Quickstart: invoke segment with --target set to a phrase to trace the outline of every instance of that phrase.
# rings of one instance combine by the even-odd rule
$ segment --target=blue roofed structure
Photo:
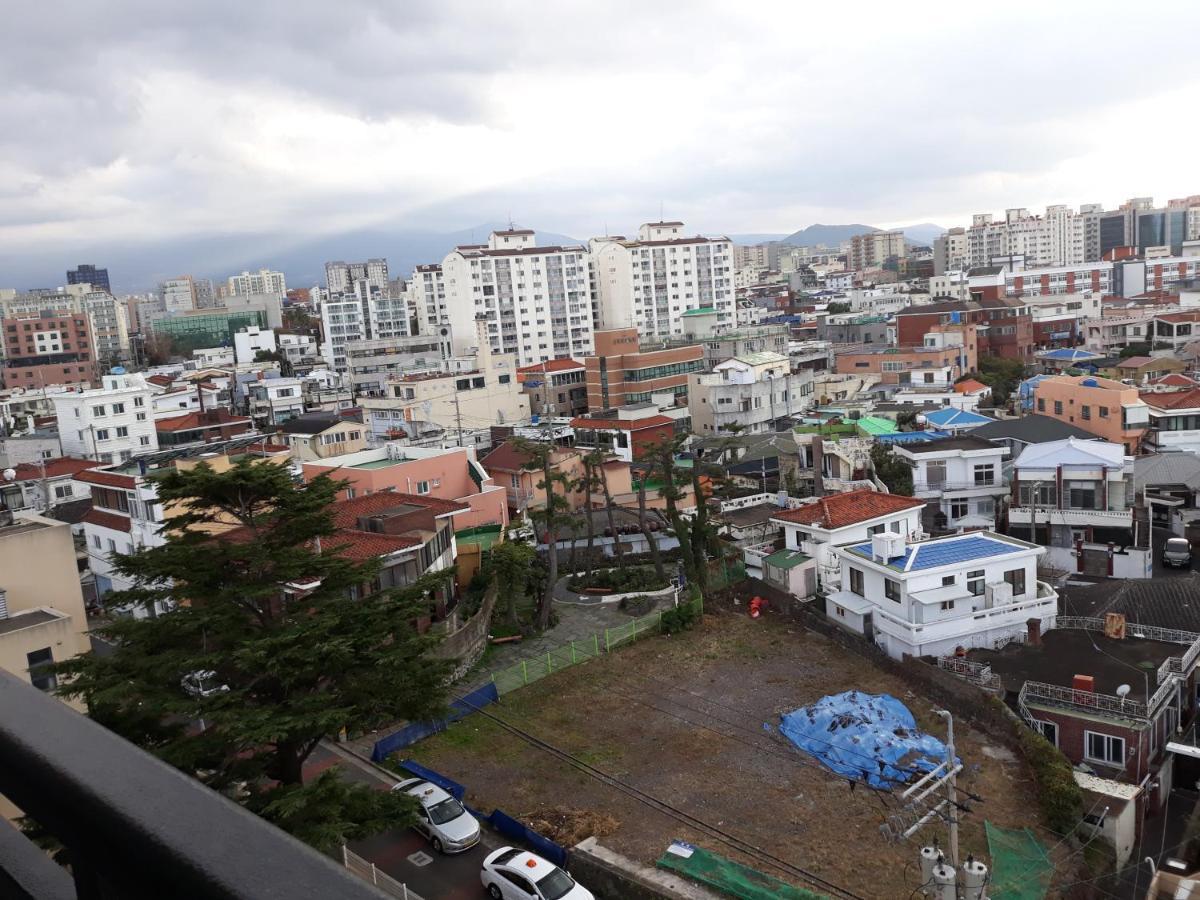
[[[954,434],[964,432],[984,425],[992,423],[996,420],[975,412],[953,407],[946,407],[924,414],[927,423],[937,429]]]
[[[947,438],[952,436],[950,432],[933,429],[908,432],[897,432],[889,434],[874,435],[876,442],[884,444],[905,444],[922,443]]]
[[[903,555],[888,560],[886,565],[897,571],[912,572],[965,563],[1022,551],[1026,548],[1023,541],[1016,546],[1008,540],[984,535],[969,534],[941,540],[932,540],[907,546]],[[854,552],[870,559],[872,555],[872,544],[865,543],[849,548]]]

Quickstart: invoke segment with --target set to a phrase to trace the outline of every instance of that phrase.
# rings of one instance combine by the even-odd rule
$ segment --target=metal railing
[[[374,886],[387,896],[404,900],[419,900],[416,894],[409,892],[405,884],[398,881],[386,873],[379,870],[375,864],[359,856],[343,845],[342,849],[343,863],[345,868],[366,882]]]
[[[938,661],[938,667],[955,675],[985,690],[998,694],[1003,694],[1003,685],[1001,677],[992,671],[990,665],[977,663],[961,657],[940,657]]]
[[[365,900],[382,896],[337,864],[190,777],[155,758],[57,700],[8,673],[0,671],[0,792],[62,843],[72,862],[65,890],[49,894],[33,885],[10,890],[12,882],[28,871],[15,833],[0,843],[0,890],[5,896],[53,897],[212,900],[253,900],[264,897],[332,897]]]
[[[1077,710],[1089,710],[1116,715],[1126,718],[1148,719],[1150,709],[1154,709],[1154,701],[1149,705],[1143,701],[1131,700],[1121,697],[1037,682],[1027,681],[1022,687],[1019,697],[1019,705],[1025,707],[1027,700],[1053,706],[1065,707]]]

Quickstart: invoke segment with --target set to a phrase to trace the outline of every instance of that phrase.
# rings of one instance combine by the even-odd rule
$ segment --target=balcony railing
[[[377,900],[382,895],[330,860],[224,797],[146,753],[52,697],[5,672],[0,672],[0,791],[62,843],[71,861],[71,875],[49,863],[44,853],[5,825],[0,830],[0,895],[35,898],[208,898],[319,897]]]
[[[1037,524],[1070,525],[1083,525],[1097,523],[1113,526],[1132,525],[1132,508],[1115,510],[1095,509],[1062,509],[1042,507],[1011,507],[1009,510],[1009,521],[1013,523],[1026,524],[1032,523],[1035,512]]]

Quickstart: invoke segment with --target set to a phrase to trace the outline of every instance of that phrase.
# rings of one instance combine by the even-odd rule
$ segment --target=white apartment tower
[[[493,232],[485,245],[460,246],[445,257],[441,266],[445,297],[445,315],[441,322],[450,326],[455,353],[466,353],[477,338],[476,321],[484,322],[493,352],[517,355],[519,365],[529,365],[551,359],[591,355],[594,351],[593,299],[590,290],[590,259],[585,247],[536,246],[535,233],[527,228]]]
[[[158,450],[158,442],[152,412],[151,391],[141,374],[109,374],[102,377],[102,387],[54,395],[53,399],[63,456],[97,460],[105,464],[120,463],[132,457]]]
[[[167,280],[159,284],[159,293],[165,313],[183,312],[197,308],[195,288],[191,275]]]
[[[357,283],[365,281],[370,287],[383,293],[389,292],[389,279],[387,259],[370,259],[365,262],[357,263],[348,263],[341,261],[326,262],[325,266],[326,278],[326,286],[330,294],[347,294],[353,292]]]
[[[684,334],[682,315],[692,309],[715,308],[719,330],[736,326],[735,293],[733,271],[733,243],[727,238],[686,237],[682,222],[658,222],[641,225],[637,241],[620,237],[593,238],[590,243],[593,271],[593,293],[597,304],[598,329],[635,328],[647,339],[663,339]]]
[[[441,265],[434,264],[417,266],[408,284],[407,290],[411,316],[415,317],[419,334],[432,335],[436,326],[449,324],[446,302],[445,284]]]
[[[269,293],[284,296],[287,291],[284,273],[263,268],[254,273],[246,271],[228,278],[228,290],[230,294],[235,296],[261,294]]]

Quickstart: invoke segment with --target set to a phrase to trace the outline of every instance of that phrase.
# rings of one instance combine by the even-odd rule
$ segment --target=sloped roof
[[[869,416],[865,416],[850,423],[855,425],[864,433],[870,435],[883,435],[895,433],[898,429],[894,421],[883,417]]]
[[[517,368],[517,372],[524,374],[538,374],[544,372],[551,372],[562,371],[572,369],[585,368],[585,363],[572,359],[552,359],[542,363],[537,363]]]
[[[1026,443],[1042,443],[1061,440],[1072,437],[1084,440],[1096,440],[1096,436],[1074,425],[1044,415],[1032,414],[1018,418],[993,420],[989,423],[972,430],[971,434],[977,437],[995,440],[1009,438]]]
[[[233,424],[248,424],[252,421],[249,417],[236,416],[223,407],[219,407],[203,412],[196,410],[178,416],[155,419],[155,430],[159,432],[166,432],[189,431],[209,427],[217,427]]]
[[[23,463],[15,467],[16,481],[40,480],[43,476],[43,465],[45,470],[45,478],[50,479],[75,475],[80,472],[100,466],[100,462],[70,457],[60,457],[46,460],[40,465],[36,463]]]
[[[288,420],[279,426],[282,432],[290,434],[299,434],[316,435],[345,421],[335,414],[322,412],[307,413]]]
[[[1200,488],[1200,458],[1190,453],[1174,452],[1137,457],[1134,462],[1134,480],[1136,489],[1140,491],[1145,488],[1160,485],[1185,485],[1195,488]]]
[[[96,485],[129,489],[136,487],[137,483],[135,477],[92,469],[86,469],[73,475],[74,480]]]
[[[456,501],[450,501],[430,496],[389,491],[379,491],[335,503],[332,507],[334,523],[339,528],[354,527],[359,517],[375,515],[403,505],[410,505],[428,509],[436,515],[442,515],[471,511],[468,504]]]
[[[1163,410],[1187,409],[1200,407],[1200,386],[1189,390],[1170,392],[1144,392],[1139,394],[1140,399],[1153,408]]]
[[[131,532],[131,523],[128,517],[97,509],[91,508],[83,517],[81,521],[87,524],[91,524],[123,532]]]
[[[905,448],[905,452],[919,454],[933,454],[945,451],[954,450],[974,451],[981,450],[990,450],[999,452],[1002,448],[985,438],[979,437],[972,432],[965,434],[917,444]]]
[[[1122,360],[1117,364],[1117,368],[1122,368],[1135,369],[1153,361],[1154,358],[1149,356],[1132,356]]]
[[[928,423],[932,424],[938,428],[980,426],[994,422],[995,420],[977,413],[952,407],[945,407],[924,414]]]
[[[1029,445],[1015,462],[1016,468],[1038,468],[1061,465],[1101,465],[1111,468],[1115,468],[1124,466],[1125,453],[1124,446],[1101,440],[1082,441],[1069,436],[1068,439]]]
[[[1180,373],[1171,373],[1147,382],[1152,385],[1185,388],[1200,387],[1200,382]]]
[[[518,449],[510,441],[505,441],[496,447],[480,460],[480,464],[489,472],[493,469],[508,471],[515,471],[523,469],[530,461],[530,455]]]
[[[584,428],[633,431],[666,425],[673,425],[673,420],[663,415],[657,415],[636,419],[596,419],[585,417],[579,417],[572,420],[570,424],[572,428]]]
[[[954,385],[954,391],[958,393],[973,393],[979,391],[985,391],[989,390],[988,386],[977,380],[973,379],[969,379],[959,382]]]
[[[771,517],[773,521],[814,526],[828,530],[835,530],[886,515],[925,506],[924,501],[915,498],[866,490],[859,490],[820,498],[815,502],[793,509],[782,511]]]
[[[1040,359],[1047,359],[1057,361],[1086,361],[1102,358],[1102,354],[1095,353],[1088,351],[1071,348],[1062,348],[1037,353],[1036,357]]]

